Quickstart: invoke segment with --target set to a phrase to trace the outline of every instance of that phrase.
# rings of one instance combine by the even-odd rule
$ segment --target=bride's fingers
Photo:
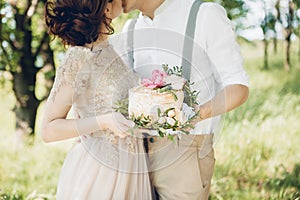
[[[143,134],[144,133],[150,134],[150,131],[148,129],[144,129],[140,128],[139,129],[135,129],[134,132],[137,133]]]
[[[125,132],[126,131],[129,129],[133,128],[135,126],[134,122],[133,122],[129,120],[123,120],[119,122],[118,125],[119,126],[124,127],[125,130],[126,128]]]
[[[127,120],[123,122],[122,123],[129,128],[133,128],[135,125],[135,123],[133,121]]]
[[[115,128],[115,130],[113,130],[115,134],[116,135],[122,138],[123,138],[129,135],[128,131],[129,129],[130,128],[122,124],[118,124]]]
[[[126,126],[130,127],[128,128],[133,128],[135,126],[134,122],[125,118],[122,114],[118,113],[114,113],[113,115],[115,121],[123,124]]]
[[[114,131],[114,134],[119,137],[122,138],[124,138],[128,136],[125,132],[123,132],[116,130],[118,131]]]
[[[189,132],[193,130],[196,125],[199,121],[196,119],[192,120],[190,123],[191,127],[187,128],[188,133]]]
[[[121,123],[130,128],[132,128],[136,125],[135,124],[133,121],[129,120],[128,120],[124,117],[122,117],[120,121],[120,123]]]

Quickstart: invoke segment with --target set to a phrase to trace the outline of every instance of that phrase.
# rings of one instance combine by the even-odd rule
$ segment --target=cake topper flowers
[[[151,79],[147,79],[147,78],[142,79],[141,84],[145,87],[151,89],[157,90],[160,92],[165,92],[175,90],[182,90],[185,84],[186,84],[186,80],[181,76],[178,74],[170,74],[164,71],[157,70],[153,70]]]
[[[151,79],[147,79],[147,78],[142,79],[141,84],[146,87],[152,89],[159,88],[165,85],[165,83],[164,79],[167,75],[167,73],[165,72],[163,72],[159,70],[153,70],[152,73],[152,77]]]

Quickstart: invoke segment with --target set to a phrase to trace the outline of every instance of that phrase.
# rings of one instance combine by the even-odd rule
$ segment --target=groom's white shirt
[[[248,77],[243,67],[243,60],[240,53],[240,48],[237,42],[231,22],[227,17],[225,9],[216,3],[203,3],[198,11],[195,33],[191,77],[191,81],[195,83],[193,89],[200,91],[198,101],[202,104],[213,98],[218,91],[226,86],[234,84],[240,84],[248,86]],[[146,16],[140,14],[135,25],[134,42],[134,69],[143,77],[150,77],[153,69],[161,69],[161,64],[167,64],[170,66],[181,66],[183,43],[189,12],[194,0],[166,0],[155,12],[155,16],[153,20]],[[200,121],[191,133],[194,134],[208,134],[216,132],[220,124],[220,116]],[[128,21],[124,26],[123,33],[127,32],[129,23]]]

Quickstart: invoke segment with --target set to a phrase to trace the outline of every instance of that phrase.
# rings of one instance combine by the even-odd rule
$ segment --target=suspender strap
[[[201,0],[195,0],[192,6],[190,11],[186,29],[184,43],[182,56],[182,60],[183,76],[188,80],[190,80],[191,72],[192,57],[193,51],[193,47],[195,31],[197,16],[200,6],[202,2]]]
[[[191,8],[186,28],[184,43],[183,47],[182,60],[183,76],[188,80],[190,80],[191,70],[192,57],[193,51],[193,47],[195,31],[197,16],[200,6],[202,2],[201,0],[195,0]],[[137,20],[138,19],[133,19],[130,23],[128,29],[128,34],[127,41],[129,49],[128,57],[129,61],[129,64],[132,69],[134,69],[134,55],[133,57],[134,51],[133,45],[134,35],[134,30]]]
[[[137,21],[136,17],[134,20],[133,18],[129,25],[128,29],[128,33],[127,42],[129,49],[128,54],[129,68],[130,66],[133,70],[134,68],[134,55],[133,57],[134,51],[133,41],[134,39],[134,31],[135,25]]]

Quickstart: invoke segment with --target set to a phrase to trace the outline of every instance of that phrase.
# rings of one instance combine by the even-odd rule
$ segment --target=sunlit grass
[[[43,106],[39,109],[37,122],[38,126],[34,145],[25,145],[23,148],[16,145],[16,137],[14,133],[15,123],[15,117],[13,111],[11,111],[15,102],[13,94],[7,90],[11,87],[8,86],[0,91],[0,109],[1,113],[0,122],[0,191],[0,200],[4,200],[9,199],[13,200],[26,199],[55,199],[56,186],[59,173],[66,153],[71,147],[72,141],[66,141],[49,144],[44,144],[41,140],[39,133],[41,120],[41,116],[43,112]]]
[[[282,54],[282,50],[276,55],[270,57],[270,70],[262,70],[262,56],[256,52],[254,46],[243,46],[243,52],[245,59],[245,66],[250,76],[250,95],[248,101],[242,106],[236,110],[227,114],[221,137],[215,146],[217,162],[212,187],[212,199],[295,199],[300,197],[299,191],[300,187],[300,174],[298,171],[298,178],[293,172],[300,163],[300,123],[298,123],[300,116],[300,68],[294,59],[294,68],[288,73],[283,70],[283,63],[279,58]],[[298,183],[298,187],[287,186],[289,181]],[[292,181],[288,180],[293,176],[296,179]],[[284,182],[286,186],[279,185]]]

